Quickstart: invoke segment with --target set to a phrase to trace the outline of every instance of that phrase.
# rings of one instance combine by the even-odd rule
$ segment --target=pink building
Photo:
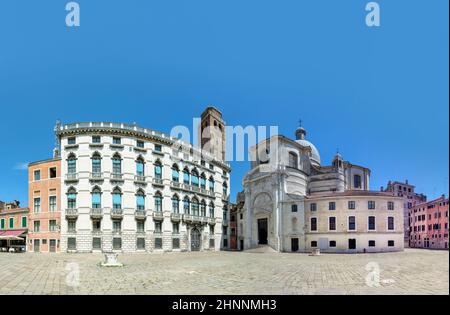
[[[409,243],[410,247],[419,248],[448,249],[448,227],[449,219],[448,215],[449,203],[449,199],[443,195],[439,198],[428,202],[418,204],[410,210],[410,230],[411,230]]]

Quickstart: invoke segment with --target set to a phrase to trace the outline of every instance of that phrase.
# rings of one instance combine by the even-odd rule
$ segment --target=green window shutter
[[[0,228],[3,229],[5,228],[5,220],[3,219],[1,219],[0,224]]]
[[[23,228],[27,227],[27,217],[22,217],[22,226]]]
[[[10,218],[9,221],[9,228],[12,229],[14,228],[14,218]]]

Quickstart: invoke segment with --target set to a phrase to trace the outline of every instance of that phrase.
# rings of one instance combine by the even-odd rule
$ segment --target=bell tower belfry
[[[201,120],[199,136],[200,137],[199,142],[201,145],[201,149],[211,154],[215,158],[221,161],[225,161],[226,157],[226,144],[225,123],[223,119],[222,114],[217,108],[210,106],[209,105],[201,115]]]

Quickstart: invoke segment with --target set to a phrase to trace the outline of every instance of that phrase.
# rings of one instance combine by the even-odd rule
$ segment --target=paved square
[[[397,253],[349,255],[330,254],[312,258],[306,254],[248,253],[237,252],[142,254],[119,255],[119,260],[125,265],[121,268],[106,268],[98,266],[104,257],[99,254],[12,254],[4,253],[0,254],[0,294],[197,294],[201,295],[216,294],[449,294],[449,252],[409,249],[404,252]],[[377,266],[381,268],[378,288],[366,285],[366,279]]]

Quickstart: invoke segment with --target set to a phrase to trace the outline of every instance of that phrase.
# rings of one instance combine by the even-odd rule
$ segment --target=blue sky
[[[54,139],[52,131],[56,118],[66,123],[78,121],[108,121],[135,122],[146,127],[167,132],[175,125],[192,125],[192,117],[197,117],[209,103],[222,109],[228,125],[278,125],[282,134],[292,137],[301,117],[309,133],[308,138],[318,147],[324,164],[329,164],[338,147],[346,160],[369,167],[372,171],[372,189],[378,189],[389,180],[408,180],[431,198],[448,192],[449,155],[448,58],[448,0],[414,0],[378,1],[381,7],[381,28],[373,29],[365,26],[365,0],[281,0],[226,0],[78,1],[81,8],[81,27],[68,29],[65,24],[65,1],[31,1],[17,0],[0,2],[0,161],[0,200],[27,200],[27,173],[18,167],[22,163],[51,157]],[[241,181],[250,164],[233,162],[232,196],[241,189]]]

